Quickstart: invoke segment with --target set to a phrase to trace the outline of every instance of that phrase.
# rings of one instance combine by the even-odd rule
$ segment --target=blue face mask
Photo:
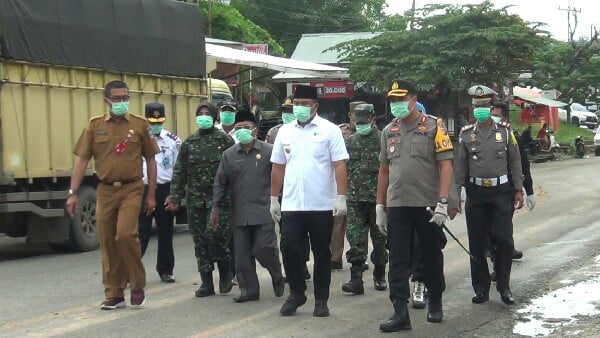
[[[487,121],[490,117],[491,113],[491,109],[490,108],[482,107],[476,107],[478,108],[474,108],[474,113],[473,113],[475,118],[478,122],[483,123]]]
[[[151,132],[155,135],[159,135],[163,128],[163,124],[161,123],[159,124],[155,123],[150,125],[151,129]]]
[[[390,109],[393,116],[400,119],[403,119],[410,115],[409,105],[407,101],[396,101],[394,102],[390,102]]]
[[[356,124],[356,130],[359,135],[366,135],[370,134],[372,129],[372,125],[370,124]]]
[[[122,116],[128,113],[129,107],[129,101],[126,101],[122,102],[115,102],[111,103],[111,111],[114,115],[121,116]]]
[[[299,122],[305,122],[309,120],[311,116],[311,113],[312,107],[303,106],[299,105],[294,105],[293,108],[293,113]]]
[[[235,131],[235,136],[238,141],[242,144],[247,144],[251,143],[254,139],[254,137],[252,134],[253,130],[247,129],[243,128],[245,129],[240,129]]]
[[[282,118],[283,124],[286,124],[295,121],[296,119],[295,115],[292,113],[282,113]]]
[[[214,122],[212,116],[201,115],[196,117],[196,122],[199,128],[202,129],[209,129],[213,127]]]

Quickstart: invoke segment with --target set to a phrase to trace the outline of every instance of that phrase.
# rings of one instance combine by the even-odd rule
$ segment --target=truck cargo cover
[[[169,0],[0,0],[0,42],[2,57],[26,61],[71,66],[77,66],[136,73],[147,73],[180,76],[199,77],[204,76],[206,64],[203,24],[198,5]]]

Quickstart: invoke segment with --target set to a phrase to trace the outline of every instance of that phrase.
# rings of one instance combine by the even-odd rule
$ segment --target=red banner
[[[317,88],[317,94],[319,98],[326,99],[330,99],[351,98],[354,96],[353,85],[346,81],[330,81],[328,82],[312,82],[307,85],[309,85]],[[295,85],[293,85],[292,89],[295,93]]]
[[[244,44],[242,47],[243,50],[249,52],[266,55],[268,55],[268,44]]]

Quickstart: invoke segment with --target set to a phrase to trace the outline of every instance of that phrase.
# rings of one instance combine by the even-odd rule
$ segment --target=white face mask
[[[491,116],[492,119],[496,124],[501,122],[502,121],[502,117],[496,116]]]

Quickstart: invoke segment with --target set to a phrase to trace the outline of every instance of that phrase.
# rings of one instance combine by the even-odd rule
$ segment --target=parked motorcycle
[[[577,136],[575,139],[575,156],[579,158],[583,158],[585,155],[585,145],[582,136]]]

